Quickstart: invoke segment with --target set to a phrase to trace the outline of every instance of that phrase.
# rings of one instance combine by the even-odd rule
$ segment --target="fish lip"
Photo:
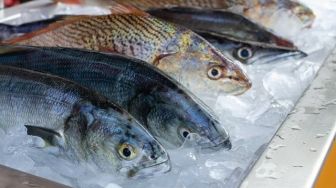
[[[166,160],[156,164],[145,166],[139,169],[130,169],[127,173],[127,177],[130,178],[135,179],[151,177],[155,176],[155,175],[168,173],[171,169],[172,168],[171,163],[169,156],[168,157]],[[157,169],[155,172],[155,170],[152,172],[144,172],[148,170],[149,171],[153,169]],[[156,168],[158,167],[163,167],[161,168]]]
[[[249,80],[244,81],[246,82],[238,83],[240,84],[242,88],[246,88],[244,89],[240,91],[239,91],[235,94],[236,96],[244,94],[245,92],[249,90],[252,86],[252,82]]]
[[[200,148],[202,152],[214,152],[218,151],[222,149],[231,150],[232,148],[232,144],[230,140],[230,137],[229,137],[224,140],[224,141],[217,143],[214,144],[214,142],[208,142],[201,145]]]
[[[251,88],[252,88],[253,85],[251,81],[249,80],[245,81],[242,81],[236,82],[236,80],[234,84],[240,85],[235,89],[234,89],[228,92],[227,93],[231,94],[229,95],[237,96],[241,95],[245,93]]]

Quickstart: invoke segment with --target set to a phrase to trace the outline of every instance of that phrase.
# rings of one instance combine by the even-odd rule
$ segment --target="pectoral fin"
[[[117,53],[119,52],[111,48],[100,46],[99,45],[98,50],[99,52],[104,53],[110,54],[111,53]]]
[[[161,54],[157,56],[156,56],[153,62],[154,67],[155,66],[158,66],[160,64],[160,60],[166,57],[176,54],[178,52],[172,52],[170,53]]]
[[[46,128],[35,126],[29,125],[25,125],[25,126],[27,129],[27,134],[33,136],[37,136],[41,138],[46,142],[49,144],[54,146],[55,144],[55,140],[56,140],[61,137],[61,134],[58,132],[54,130]]]

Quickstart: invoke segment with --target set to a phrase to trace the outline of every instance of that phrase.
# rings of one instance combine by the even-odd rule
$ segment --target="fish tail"
[[[18,34],[15,31],[14,26],[6,24],[2,24],[1,22],[0,27],[0,39],[1,41],[7,39],[16,34]]]
[[[85,18],[90,17],[85,15],[82,15],[78,16],[64,16],[56,17],[54,23],[49,23],[51,24],[45,23],[38,25],[38,27],[30,27],[33,26],[37,26],[35,25],[25,25],[25,28],[29,28],[33,31],[29,32],[24,32],[22,36],[15,37],[10,39],[1,41],[0,44],[16,44],[27,40],[39,35],[49,32],[68,24],[72,24],[72,23]]]
[[[24,51],[28,51],[25,49],[28,49],[28,47],[16,46],[10,45],[6,45],[0,44],[0,56],[2,56],[8,54],[19,53]]]
[[[67,18],[67,16],[63,15],[58,15],[50,19],[43,20],[27,23],[26,23],[19,25],[0,24],[0,40],[6,40],[29,33],[45,28],[50,25],[59,21],[61,21]]]

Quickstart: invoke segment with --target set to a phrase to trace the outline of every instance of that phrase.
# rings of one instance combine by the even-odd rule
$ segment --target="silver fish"
[[[75,161],[82,160],[92,162],[106,172],[116,172],[131,177],[142,177],[158,173],[163,173],[170,170],[170,163],[168,154],[158,141],[151,136],[133,117],[119,107],[108,101],[106,98],[78,85],[73,82],[58,77],[22,69],[4,66],[0,66],[0,120],[1,128],[7,130],[15,126],[26,126],[27,130],[27,134],[41,137],[50,144],[60,147],[70,159]]]
[[[21,47],[7,47],[0,48],[3,52],[0,56],[0,64],[14,66],[54,74],[74,81],[84,86],[95,90],[106,96],[112,101],[118,104],[128,111],[136,118],[155,136],[167,147],[172,148],[180,147],[191,134],[197,134],[202,138],[195,140],[195,145],[206,151],[210,150],[227,149],[231,149],[231,144],[228,133],[220,124],[213,114],[208,110],[206,106],[178,83],[167,76],[161,71],[145,62],[138,60],[115,54],[104,54],[96,52],[64,48]]]

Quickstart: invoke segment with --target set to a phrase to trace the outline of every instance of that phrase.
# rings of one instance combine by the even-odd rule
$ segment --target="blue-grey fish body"
[[[154,16],[170,22],[184,26],[194,31],[201,35],[209,35],[213,37],[224,38],[239,42],[244,42],[265,47],[280,48],[278,49],[296,50],[296,48],[292,42],[285,39],[274,34],[270,31],[263,27],[247,19],[243,16],[227,11],[220,10],[204,9],[185,7],[176,7],[172,8],[155,9],[149,10],[147,12]]]
[[[15,66],[54,74],[74,81],[89,88],[96,90],[124,108],[144,125],[148,130],[168,147],[180,147],[189,136],[191,132],[200,135],[202,139],[196,141],[198,146],[202,148],[215,150],[223,148],[230,148],[231,145],[228,134],[216,119],[200,101],[181,86],[156,68],[141,61],[119,55],[111,54],[106,54],[72,49],[54,48],[24,47],[17,47],[15,51],[0,55],[0,64]]]
[[[133,117],[116,105],[110,102],[104,97],[71,81],[58,77],[23,69],[6,66],[0,66],[0,127],[6,130],[16,126],[26,126],[28,135],[39,136],[51,144],[62,148],[71,160],[85,160],[93,162],[104,171],[122,173],[130,177],[137,176],[145,176],[150,174],[167,172],[170,168],[169,158],[167,153],[157,140],[148,133]]]

